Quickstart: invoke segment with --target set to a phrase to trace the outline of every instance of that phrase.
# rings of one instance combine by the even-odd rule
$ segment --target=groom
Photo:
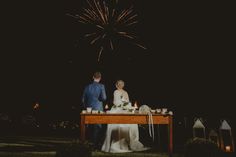
[[[99,83],[101,79],[101,73],[99,72],[95,72],[93,76],[93,82],[85,87],[82,98],[82,102],[85,108],[90,107],[92,107],[92,111],[93,110],[103,111],[103,104],[102,102],[106,100],[106,95],[105,88],[103,84]],[[102,137],[98,134],[100,134],[102,127],[102,125],[100,124],[94,124],[93,126],[92,141],[95,145],[97,148],[100,140],[97,138]]]

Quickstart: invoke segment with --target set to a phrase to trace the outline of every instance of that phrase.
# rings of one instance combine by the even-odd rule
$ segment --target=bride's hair
[[[116,83],[116,87],[123,88],[125,84],[123,80],[118,80]]]

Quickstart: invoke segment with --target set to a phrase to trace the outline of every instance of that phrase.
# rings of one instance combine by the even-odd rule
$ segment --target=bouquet
[[[116,109],[120,109],[128,111],[133,111],[135,109],[130,102],[125,102],[125,103],[118,105],[113,105],[113,107],[111,108]]]

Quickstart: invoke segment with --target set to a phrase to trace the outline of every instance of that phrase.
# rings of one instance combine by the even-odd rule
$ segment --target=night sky
[[[118,7],[125,8],[133,4],[138,16],[139,23],[131,29],[147,47],[147,51],[125,41],[117,41],[114,45],[115,51],[105,50],[99,64],[97,61],[98,47],[90,45],[88,40],[83,39],[83,35],[90,29],[65,14],[69,13],[76,14],[81,12],[82,6],[86,6],[86,0],[64,0],[63,3],[55,2],[17,2],[6,5],[1,24],[2,49],[1,54],[1,92],[0,107],[2,111],[13,113],[29,113],[34,103],[39,102],[42,110],[51,115],[59,113],[66,117],[72,106],[79,108],[81,104],[81,95],[85,85],[92,81],[92,73],[98,69],[103,75],[102,82],[106,86],[108,98],[107,103],[111,103],[114,88],[114,84],[117,79],[123,79],[126,84],[126,89],[130,96],[131,102],[136,100],[141,104],[146,104],[157,107],[167,107],[180,116],[188,115],[213,116],[225,117],[229,118],[233,117],[233,107],[235,103],[235,86],[235,51],[235,14],[231,4],[195,3],[158,2],[154,0],[121,0]]]

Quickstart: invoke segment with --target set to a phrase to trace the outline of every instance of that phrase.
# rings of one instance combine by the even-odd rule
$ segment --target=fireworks
[[[110,48],[108,49],[113,50],[115,47],[114,40],[118,38],[119,39],[124,39],[129,41],[139,47],[143,49],[147,48],[141,44],[137,42],[137,37],[129,31],[131,27],[138,23],[137,16],[138,16],[134,11],[132,6],[126,9],[121,10],[116,7],[118,3],[118,0],[110,1],[107,4],[105,0],[87,0],[88,7],[87,8],[83,8],[83,11],[81,15],[76,15],[66,14],[74,18],[78,19],[78,22],[88,25],[94,26],[94,27],[93,31],[84,35],[84,37],[88,39],[89,40],[91,45],[97,44],[100,48],[98,56],[98,63],[100,60],[101,55],[105,48]]]

